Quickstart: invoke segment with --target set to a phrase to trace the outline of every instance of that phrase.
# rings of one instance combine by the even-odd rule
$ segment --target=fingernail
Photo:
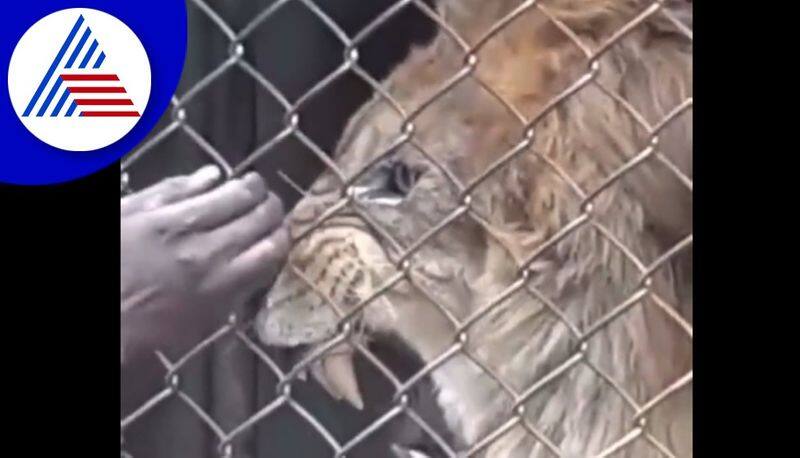
[[[243,180],[247,181],[249,183],[254,183],[258,181],[261,181],[264,185],[264,189],[268,189],[267,185],[266,180],[262,178],[258,172],[252,171],[246,174],[243,178]]]
[[[207,165],[197,170],[194,175],[194,179],[203,182],[211,181],[215,181],[220,178],[221,172],[218,166],[214,165]]]

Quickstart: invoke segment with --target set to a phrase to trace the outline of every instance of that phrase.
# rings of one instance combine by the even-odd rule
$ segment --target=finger
[[[252,172],[240,179],[234,179],[209,192],[174,204],[164,209],[164,215],[168,224],[177,228],[181,231],[205,231],[214,229],[234,219],[251,211],[267,197],[266,185],[258,173]]]
[[[170,177],[141,191],[125,197],[121,199],[121,216],[124,216],[144,211],[148,211],[195,196],[208,190],[218,181],[221,175],[220,169],[215,165],[210,165],[201,168],[191,175]]]
[[[228,287],[236,291],[253,290],[270,285],[286,257],[288,253],[290,244],[289,232],[284,224],[268,236],[262,239],[234,258],[223,272],[223,278]]]
[[[197,241],[208,247],[213,254],[221,255],[226,261],[234,258],[268,235],[281,224],[284,217],[284,211],[282,201],[273,193],[268,193],[268,197],[251,211],[219,228],[203,234]]]

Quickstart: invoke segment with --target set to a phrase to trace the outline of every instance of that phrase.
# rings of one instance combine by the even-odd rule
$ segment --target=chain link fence
[[[537,124],[550,112],[589,85],[599,85],[597,77],[602,71],[601,58],[633,31],[655,16],[668,20],[691,42],[693,30],[666,8],[667,1],[654,1],[594,49],[581,42],[579,35],[535,0],[522,1],[478,40],[468,44],[429,1],[409,0],[390,2],[355,31],[345,29],[323,0],[276,0],[245,8],[249,18],[232,20],[203,0],[188,0],[189,16],[204,16],[227,46],[211,72],[185,77],[171,103],[171,109],[151,136],[122,161],[121,191],[125,193],[136,187],[136,165],[166,143],[177,141],[191,143],[193,162],[213,162],[231,179],[276,157],[287,144],[292,144],[292,154],[304,156],[294,168],[331,169],[341,180],[342,197],[298,238],[302,238],[346,208],[353,209],[353,193],[346,190],[374,163],[366,164],[360,172],[346,176],[331,159],[331,155],[308,135],[303,120],[303,109],[336,88],[338,80],[356,77],[392,106],[399,107],[374,74],[364,68],[360,51],[368,40],[381,39],[382,28],[396,16],[412,9],[442,33],[450,35],[463,51],[463,66],[413,113],[397,108],[404,125],[392,146],[413,142],[415,122],[423,111],[464,79],[475,78],[478,52],[520,16],[536,8],[583,52],[588,66],[569,86],[550,100],[534,119],[517,116],[524,135],[516,145],[468,184],[451,180],[463,203],[411,245],[388,240],[393,246],[401,247],[395,276],[344,314],[334,303],[341,316],[340,334],[295,365],[287,367],[254,337],[251,312],[237,311],[212,334],[178,359],[170,360],[159,353],[165,376],[162,390],[121,419],[122,456],[127,456],[126,433],[166,402],[177,402],[203,425],[208,436],[198,439],[212,456],[288,456],[268,447],[256,449],[247,439],[271,417],[291,415],[300,420],[323,447],[321,456],[350,457],[354,450],[399,416],[412,421],[435,446],[431,456],[479,456],[497,439],[513,428],[522,427],[554,456],[565,456],[563,451],[524,416],[523,404],[540,390],[580,364],[590,368],[627,402],[633,420],[628,432],[597,455],[612,456],[638,440],[646,440],[666,458],[677,454],[648,432],[646,420],[650,412],[681,389],[690,389],[692,370],[645,402],[639,402],[585,356],[590,337],[648,298],[692,339],[692,323],[651,288],[651,277],[681,253],[691,249],[693,238],[691,232],[650,263],[642,261],[593,215],[592,202],[613,185],[645,163],[658,160],[691,192],[693,180],[657,148],[661,132],[693,107],[689,96],[655,123],[651,123],[620,95],[602,87],[649,136],[641,150],[608,176],[600,186],[587,191],[565,172],[562,177],[580,198],[582,212],[520,262],[519,278],[494,299],[463,320],[451,318],[456,331],[451,348],[403,380],[372,350],[359,344],[358,351],[392,386],[392,403],[376,418],[371,419],[348,438],[334,432],[330,421],[320,419],[319,408],[310,408],[297,396],[300,374],[311,364],[351,336],[350,320],[382,294],[403,280],[415,285],[408,275],[413,255],[462,216],[486,221],[471,205],[471,197],[479,185],[531,148]],[[530,291],[528,267],[546,250],[585,226],[607,238],[636,268],[642,281],[631,295],[589,327],[581,330],[554,304],[537,296],[569,329],[578,344],[570,356],[540,380],[522,391],[512,388],[468,351],[466,331],[512,294]],[[458,446],[410,404],[408,393],[456,353],[470,358],[507,393],[514,406],[505,422],[477,442]],[[280,27],[282,10],[301,9],[326,30],[324,39],[336,41],[342,57],[332,71],[318,72],[312,85],[289,96],[250,60],[250,49],[260,44],[249,39],[263,28]],[[275,391],[266,402],[250,398],[248,408],[222,421],[186,389],[187,368],[222,341],[249,355],[258,367],[249,369],[268,373]],[[236,148],[250,150],[235,161],[208,137],[214,123],[196,125],[191,110],[211,109],[201,103],[219,79],[236,72],[236,81],[249,84],[279,108],[280,122],[274,122],[270,132],[256,127],[256,143],[241,142]],[[290,172],[277,166],[274,184],[295,193],[294,200],[304,195],[310,181],[293,179]],[[217,104],[228,107],[223,116],[237,116],[245,126],[257,118],[253,112],[237,113],[236,99]],[[189,171],[181,157],[163,157],[157,159],[172,164],[172,171]],[[194,58],[208,58],[199,51],[192,52],[192,33],[187,64]],[[495,99],[513,113],[517,110],[493,90]],[[428,295],[444,316],[452,317],[447,308]],[[367,226],[376,227],[369,215],[357,211]],[[385,231],[375,228],[384,237],[391,238]],[[318,456],[299,453],[290,456]],[[217,132],[214,136],[235,134]]]

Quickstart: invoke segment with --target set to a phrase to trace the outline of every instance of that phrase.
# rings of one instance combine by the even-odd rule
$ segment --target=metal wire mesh
[[[380,33],[381,26],[405,8],[417,8],[461,46],[464,64],[442,87],[410,114],[398,109],[404,123],[391,147],[414,142],[414,123],[420,114],[464,79],[475,78],[478,51],[516,18],[534,8],[541,10],[584,54],[589,66],[562,92],[554,97],[534,120],[518,116],[524,134],[515,145],[469,184],[451,178],[462,204],[410,246],[404,246],[384,232],[380,234],[402,254],[395,258],[397,274],[344,314],[338,306],[342,326],[339,334],[287,371],[282,369],[248,331],[252,323],[231,314],[230,319],[178,360],[170,361],[161,356],[165,372],[164,389],[120,421],[123,438],[127,428],[167,399],[178,399],[211,430],[219,456],[234,457],[237,439],[267,417],[292,411],[306,422],[329,447],[331,456],[343,457],[388,422],[399,416],[406,416],[428,434],[445,456],[476,456],[511,428],[521,426],[555,456],[563,456],[563,451],[524,417],[523,403],[578,364],[590,368],[626,401],[634,419],[628,432],[597,455],[610,456],[642,438],[667,457],[676,455],[646,430],[647,414],[675,393],[691,384],[693,375],[691,370],[654,397],[641,404],[585,356],[590,337],[616,320],[647,297],[682,328],[691,341],[693,326],[651,288],[652,275],[694,242],[691,233],[650,263],[644,263],[593,216],[593,201],[615,183],[647,161],[658,161],[667,167],[691,193],[693,184],[691,179],[658,150],[659,133],[693,107],[689,96],[653,125],[621,96],[604,88],[649,135],[645,146],[597,187],[586,191],[565,173],[565,177],[581,201],[581,213],[519,263],[519,277],[497,297],[465,319],[459,320],[429,294],[425,294],[456,328],[452,347],[403,382],[369,349],[359,344],[358,351],[389,380],[395,389],[394,406],[347,441],[339,441],[319,419],[293,396],[293,385],[306,367],[349,338],[352,318],[400,281],[414,282],[408,274],[414,254],[462,215],[486,222],[471,205],[471,198],[477,187],[531,147],[535,128],[545,115],[589,85],[598,85],[597,76],[603,70],[600,61],[605,53],[656,14],[667,18],[691,41],[693,33],[664,7],[665,1],[655,1],[595,49],[588,48],[568,26],[556,19],[536,0],[526,0],[470,45],[432,8],[419,0],[399,0],[371,21],[357,33],[348,35],[314,0],[277,0],[242,27],[236,29],[203,0],[188,0],[188,6],[207,16],[230,43],[228,57],[187,89],[172,97],[170,121],[122,161],[122,192],[129,192],[128,169],[162,142],[175,135],[183,135],[203,151],[208,162],[216,163],[228,178],[237,177],[271,153],[280,144],[294,138],[339,178],[343,196],[306,229],[309,233],[350,205],[353,194],[346,191],[362,173],[346,176],[331,159],[300,127],[300,109],[331,87],[336,80],[347,74],[358,76],[392,106],[399,106],[359,62],[359,46],[369,37]],[[617,247],[640,272],[639,287],[626,299],[587,329],[581,330],[529,284],[529,266],[550,247],[582,228],[591,227]],[[512,388],[467,350],[467,330],[509,296],[521,292],[537,298],[568,328],[579,344],[569,357],[544,377],[521,392]],[[503,425],[464,450],[457,451],[408,404],[408,391],[456,354],[468,356],[514,400]],[[345,48],[340,66],[291,101],[246,58],[245,40],[256,30],[267,25],[286,4],[300,4],[319,20]],[[187,119],[185,107],[195,99],[202,98],[207,88],[233,68],[242,71],[283,108],[283,127],[239,163],[229,163],[221,152]],[[182,369],[221,339],[235,339],[279,379],[274,399],[233,428],[224,428],[181,388]],[[513,113],[515,109],[495,92],[493,96]],[[368,214],[359,213],[366,225],[375,226]],[[363,172],[373,164],[364,164]]]

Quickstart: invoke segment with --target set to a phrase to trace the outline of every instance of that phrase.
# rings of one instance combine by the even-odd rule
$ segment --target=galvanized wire
[[[693,242],[691,233],[650,263],[643,262],[593,215],[593,201],[615,183],[648,161],[660,161],[691,193],[693,182],[658,149],[659,136],[665,127],[692,108],[692,97],[686,98],[653,125],[624,98],[605,87],[597,80],[603,55],[651,17],[661,14],[691,41],[693,32],[664,7],[664,1],[656,0],[597,47],[592,49],[536,0],[526,0],[470,45],[434,10],[419,0],[398,0],[351,37],[312,0],[278,0],[259,13],[238,31],[203,0],[188,0],[189,5],[208,17],[229,42],[229,54],[218,66],[171,100],[172,119],[122,160],[121,192],[130,192],[129,169],[156,146],[176,135],[183,135],[198,147],[210,163],[218,164],[228,178],[238,176],[291,137],[302,144],[334,174],[342,191],[341,197],[297,238],[301,239],[347,207],[395,248],[395,275],[346,312],[296,269],[298,276],[333,308],[340,320],[340,333],[285,372],[251,336],[251,323],[241,323],[235,315],[173,363],[162,356],[166,383],[161,391],[121,421],[123,450],[125,431],[160,404],[171,398],[180,399],[216,438],[218,456],[234,457],[233,441],[270,415],[284,415],[289,410],[304,420],[330,448],[330,456],[342,457],[393,418],[406,415],[426,433],[445,456],[475,456],[512,428],[520,426],[554,456],[562,456],[556,444],[523,417],[525,402],[549,384],[558,383],[561,377],[578,364],[589,368],[625,401],[631,412],[630,430],[596,456],[609,456],[642,438],[667,457],[676,455],[647,431],[645,419],[654,408],[693,381],[691,370],[652,398],[641,404],[587,357],[590,337],[648,298],[693,339],[692,325],[650,287],[652,275]],[[620,106],[648,136],[642,148],[594,189],[584,190],[566,173],[544,156],[540,158],[567,182],[581,204],[581,213],[519,262],[519,277],[491,300],[460,321],[413,277],[413,255],[460,217],[469,217],[488,228],[489,224],[472,204],[472,196],[478,186],[532,147],[537,125],[546,115],[589,85],[594,85]],[[533,8],[542,13],[585,55],[587,69],[560,93],[553,97],[535,118],[527,119],[475,74],[480,50],[515,19]],[[413,137],[418,116],[461,81],[472,77],[517,119],[523,133],[516,144],[470,182],[464,184],[426,152]],[[582,228],[592,229],[618,249],[640,274],[640,284],[628,297],[583,331],[529,282],[530,266],[549,248]],[[364,173],[400,145],[411,144],[444,173],[458,193],[461,204],[410,245],[403,245],[381,229],[354,201],[351,185]],[[406,8],[417,8],[453,39],[463,53],[463,66],[451,75],[430,97],[411,112],[400,105],[359,63],[359,46],[369,37],[380,34],[380,27]],[[527,294],[568,329],[576,344],[572,352],[546,375],[521,391],[517,391],[469,351],[466,331],[510,296],[520,293]],[[349,176],[339,169],[328,152],[319,147],[300,127],[300,109],[346,74],[358,76],[402,118],[401,128],[384,152]],[[315,416],[293,397],[292,386],[309,365],[346,340],[395,387],[394,405],[355,436],[342,443]],[[420,291],[455,327],[452,345],[406,381],[399,381],[388,367],[364,345],[352,339],[354,320],[359,312],[401,281]],[[502,388],[511,405],[506,421],[463,451],[456,451],[409,406],[407,393],[423,378],[458,354],[468,357]],[[292,102],[246,58],[245,40],[257,29],[269,23],[280,9],[291,3],[302,5],[324,25],[345,48],[341,64]],[[239,164],[229,164],[223,154],[187,119],[185,106],[202,95],[214,81],[237,67],[283,107],[283,128],[254,150]],[[254,409],[254,414],[227,431],[181,388],[181,374],[186,365],[220,339],[235,339],[278,379],[276,397],[267,404]],[[282,175],[299,194],[306,191]]]

